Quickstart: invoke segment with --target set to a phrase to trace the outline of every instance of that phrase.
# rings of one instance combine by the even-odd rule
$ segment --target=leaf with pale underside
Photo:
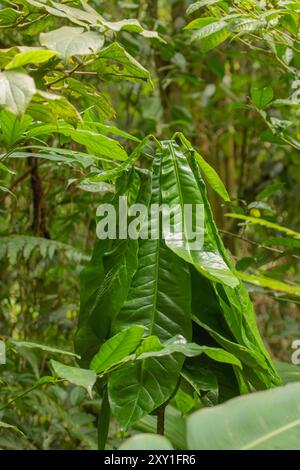
[[[92,31],[84,31],[84,28],[64,26],[60,28],[46,33],[40,33],[40,43],[50,49],[56,51],[65,61],[70,57],[77,55],[87,55],[94,54],[100,50],[104,43],[104,36]]]
[[[23,73],[12,71],[6,71],[0,73],[0,106],[1,106],[15,114],[20,115],[24,113],[27,107],[36,91],[35,83],[32,77]]]

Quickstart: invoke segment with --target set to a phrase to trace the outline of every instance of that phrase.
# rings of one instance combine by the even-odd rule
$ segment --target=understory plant
[[[172,140],[157,142],[150,146],[148,139],[131,154],[129,161],[116,173],[114,197],[110,201],[117,207],[119,196],[126,196],[128,204],[134,202],[148,205],[149,209],[154,204],[178,205],[184,212],[184,204],[204,204],[204,244],[200,251],[190,245],[184,223],[182,229],[180,246],[171,238],[164,237],[161,216],[158,221],[159,235],[155,240],[147,238],[104,240],[97,240],[91,261],[81,273],[81,307],[75,345],[83,367],[89,367],[97,373],[97,388],[104,397],[99,420],[104,425],[99,429],[104,433],[111,412],[124,431],[148,414],[156,412],[159,420],[165,406],[173,397],[191,407],[216,404],[237,395],[278,385],[280,381],[258,331],[252,304],[246,289],[239,279],[218,233],[207,196],[203,175],[217,192],[226,199],[227,193],[222,183],[214,171],[192,147],[182,134],[176,134]],[[140,234],[143,229],[142,221],[139,226]],[[111,180],[111,171],[106,176]]]

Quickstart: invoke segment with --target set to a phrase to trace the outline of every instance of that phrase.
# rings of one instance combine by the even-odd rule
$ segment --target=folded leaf
[[[114,331],[121,331],[130,325],[142,325],[146,327],[148,334],[157,336],[161,341],[165,341],[178,334],[182,334],[189,340],[191,336],[190,301],[190,282],[188,269],[185,263],[167,248],[161,234],[161,221],[156,221],[160,227],[158,239],[140,240],[139,247],[138,268],[133,278],[128,297],[113,325]],[[122,428],[126,428],[168,400],[174,391],[179,377],[184,357],[175,355],[162,358],[149,358],[133,363],[127,364],[109,376],[108,385],[109,398],[112,411]],[[157,159],[154,168],[151,205],[161,203],[160,184],[161,161]],[[118,392],[122,388],[122,395]]]

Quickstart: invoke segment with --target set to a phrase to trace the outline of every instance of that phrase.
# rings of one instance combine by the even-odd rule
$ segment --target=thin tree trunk
[[[47,227],[46,218],[46,213],[44,205],[42,182],[40,176],[38,159],[29,156],[28,161],[30,169],[31,181],[32,192],[33,202],[33,216],[32,229],[35,234],[41,236],[45,238],[50,238],[50,234]]]

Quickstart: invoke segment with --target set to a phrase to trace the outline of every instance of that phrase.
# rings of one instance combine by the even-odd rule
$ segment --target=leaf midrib
[[[255,448],[255,447],[264,442],[269,440],[278,435],[287,431],[288,430],[293,428],[300,424],[300,418],[296,420],[295,420],[290,423],[273,430],[265,435],[260,437],[256,439],[244,446],[239,449],[242,450],[247,450]]]
[[[151,314],[150,334],[152,336],[155,323],[156,307],[157,300],[158,282],[159,262],[159,258],[161,238],[161,223],[159,218],[159,237],[157,241],[157,247],[155,261],[155,286],[153,302],[153,306]],[[141,361],[141,372],[139,384],[140,385],[135,399],[133,408],[129,418],[127,421],[127,426],[129,422],[130,423],[138,404],[140,395],[142,388],[144,388],[142,384],[145,370],[145,363],[147,359]],[[161,176],[162,166],[160,162],[159,182],[161,180]],[[159,205],[161,202],[161,193],[159,188]]]

